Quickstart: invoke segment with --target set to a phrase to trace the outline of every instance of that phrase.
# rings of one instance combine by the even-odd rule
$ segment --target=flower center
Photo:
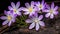
[[[36,17],[34,20],[35,23],[38,23],[39,21],[38,17],[37,19]]]
[[[18,10],[14,9],[14,13],[15,12]]]
[[[53,12],[52,8],[50,11],[51,15]]]
[[[13,18],[11,16],[7,16],[8,21],[9,21]]]
[[[39,5],[40,8],[42,8],[42,5]]]
[[[30,11],[28,12],[32,12],[33,8],[30,7],[28,10]]]

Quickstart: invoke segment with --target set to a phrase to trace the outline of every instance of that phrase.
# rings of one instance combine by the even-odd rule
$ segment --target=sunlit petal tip
[[[47,13],[45,16],[47,19],[50,15],[50,13]]]
[[[54,17],[54,15],[52,13],[50,17],[52,20]]]

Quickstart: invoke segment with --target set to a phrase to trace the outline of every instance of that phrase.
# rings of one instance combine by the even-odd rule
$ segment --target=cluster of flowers
[[[4,11],[4,14],[7,16],[1,16],[0,19],[5,20],[2,24],[2,25],[6,25],[6,23],[9,27],[10,26],[12,22],[14,23],[16,19],[17,16],[21,16],[21,14],[22,16],[21,11],[23,11],[25,12],[22,14],[26,15],[30,15],[28,17],[30,18],[25,21],[27,23],[32,23],[29,27],[29,29],[31,29],[35,27],[36,25],[36,30],[39,30],[39,26],[45,26],[45,23],[41,20],[43,19],[43,15],[38,15],[39,12],[46,12],[48,14],[45,14],[46,19],[47,18],[50,17],[52,19],[55,17],[53,16],[58,14],[58,9],[57,11],[58,7],[59,6],[54,6],[54,2],[52,2],[51,7],[46,3],[45,4],[44,0],[42,0],[42,2],[37,1],[39,2],[37,2],[31,1],[30,5],[29,3],[25,3],[25,6],[27,7],[18,7],[20,6],[20,2],[17,2],[16,6],[13,2],[11,2],[11,6],[8,6],[9,11]]]

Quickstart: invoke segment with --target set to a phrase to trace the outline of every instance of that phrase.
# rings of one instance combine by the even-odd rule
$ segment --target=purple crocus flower
[[[3,25],[9,24],[7,25],[10,26],[12,22],[15,22],[16,17],[17,16],[12,13],[9,12],[11,11],[4,11],[4,12],[6,16],[1,16],[0,19],[5,20],[2,24]]]
[[[47,9],[43,11],[48,13],[44,16],[47,18],[50,16],[51,20],[52,19],[55,17],[53,16],[58,14],[57,8],[58,10],[58,6],[54,7],[54,3],[51,4],[51,8],[47,5],[46,4],[47,8]]]
[[[19,9],[20,3],[21,2],[17,2],[16,6],[13,2],[11,2],[11,6],[8,6],[9,11],[10,10],[13,10],[13,14],[21,15],[21,11],[20,13],[21,9],[20,7]]]
[[[34,26],[38,32],[39,26],[43,26],[44,28],[45,25],[43,21],[41,21],[43,17],[43,15],[40,15],[39,18],[37,14],[34,15],[36,16],[32,16],[32,18],[26,20],[26,23],[33,23],[29,26],[29,30],[30,29],[34,28]],[[37,27],[35,27],[35,26],[36,26]]]
[[[46,3],[44,3],[44,0],[42,0],[41,4],[38,0],[38,2],[35,2],[36,7],[37,5],[38,11],[46,9],[45,8]]]
[[[31,1],[31,2],[30,6],[29,3],[25,3],[26,8],[24,7],[22,8],[23,10],[24,11],[26,12],[24,13],[25,15],[29,14],[29,16],[30,16],[35,13],[36,9],[36,7],[34,5],[34,1]]]

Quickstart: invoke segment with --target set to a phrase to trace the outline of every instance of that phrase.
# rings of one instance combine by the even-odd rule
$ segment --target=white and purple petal
[[[54,9],[54,2],[52,2],[51,7],[51,9]]]
[[[30,29],[34,28],[35,24],[36,23],[32,23],[29,27],[29,29]]]
[[[53,12],[55,16],[56,15],[58,14],[58,11],[55,11]]]
[[[54,9],[54,11],[58,10],[58,6],[57,5]]]
[[[38,32],[39,27],[39,23],[36,23],[36,29]]]
[[[47,19],[50,15],[50,13],[47,13],[45,16]]]
[[[30,7],[29,3],[25,3],[25,5],[28,9]]]
[[[53,19],[54,17],[53,13],[52,15],[51,13],[50,18]]]
[[[12,2],[11,1],[11,5],[14,9],[15,8],[15,4]]]
[[[1,16],[0,19],[5,20],[8,18],[5,16]]]
[[[28,19],[24,22],[28,23],[32,23],[33,22],[29,19]]]
[[[30,13],[28,12],[24,12],[24,15],[28,15]]]
[[[34,7],[34,1],[31,1],[31,7]]]
[[[2,25],[6,25],[8,22],[8,20],[7,20],[3,22]]]
[[[40,15],[39,18],[39,20],[42,20],[43,19],[43,15]]]
[[[8,26],[10,26],[12,22],[11,20],[8,24]]]
[[[8,6],[9,11],[10,10],[12,10],[14,9],[10,6]]]
[[[18,9],[20,5],[20,2],[17,2],[16,7],[16,9]]]
[[[40,26],[45,26],[45,23],[42,21],[39,22]]]

